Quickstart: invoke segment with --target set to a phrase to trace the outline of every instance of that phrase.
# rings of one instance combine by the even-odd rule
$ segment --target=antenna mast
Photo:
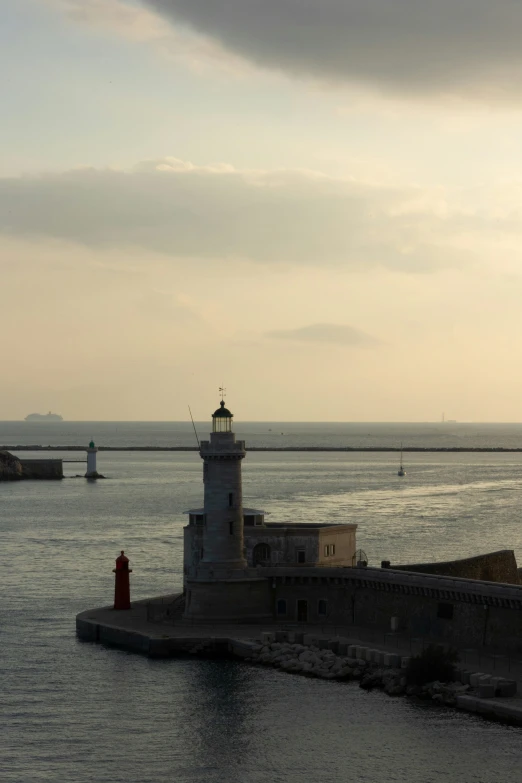
[[[188,405],[189,412],[190,416],[193,426],[196,439],[198,446],[198,448],[200,448],[200,444],[199,440],[195,426],[193,418],[190,407],[190,405]]]

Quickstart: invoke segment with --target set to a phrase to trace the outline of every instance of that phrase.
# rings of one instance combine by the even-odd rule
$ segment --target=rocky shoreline
[[[436,680],[420,685],[408,684],[409,657],[358,646],[339,640],[316,640],[309,644],[292,641],[273,641],[271,633],[264,633],[265,639],[250,641],[232,641],[227,648],[230,655],[251,664],[276,668],[288,673],[314,678],[344,682],[357,681],[360,688],[367,690],[379,689],[391,697],[404,697],[438,704],[480,714],[488,719],[504,721],[516,725],[522,725],[522,706],[519,700],[510,698],[516,696],[517,686],[515,681],[458,668],[454,670],[455,679],[446,683]],[[214,640],[189,646],[186,651],[192,654],[204,656],[215,651]]]
[[[252,655],[245,657],[245,662],[278,668],[286,672],[327,680],[347,681],[357,681],[364,690],[380,689],[390,696],[406,696],[434,701],[456,707],[458,694],[463,694],[471,691],[471,685],[458,682],[444,683],[436,681],[420,686],[407,684],[406,669],[410,658],[402,658],[398,655],[349,646],[339,642],[338,654],[331,649],[322,649],[315,645],[307,646],[303,644],[286,642],[274,642],[266,644],[260,643],[252,647]],[[354,654],[363,649],[377,659],[376,662],[357,657],[351,657],[348,652]]]
[[[18,481],[24,479],[22,464],[20,460],[9,452],[5,450],[0,450],[0,481]]]

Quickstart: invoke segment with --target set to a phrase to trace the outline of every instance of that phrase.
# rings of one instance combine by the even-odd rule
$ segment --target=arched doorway
[[[270,564],[271,560],[271,549],[269,545],[265,543],[259,543],[254,547],[253,552],[253,566]]]

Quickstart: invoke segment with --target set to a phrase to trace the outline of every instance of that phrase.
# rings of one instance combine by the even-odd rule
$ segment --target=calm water
[[[0,722],[0,776],[8,783],[35,781],[162,783],[342,782],[347,781],[429,783],[519,783],[522,758],[522,732],[450,711],[417,706],[376,693],[367,694],[353,685],[314,681],[241,665],[190,660],[156,661],[76,641],[73,616],[82,609],[110,602],[113,586],[112,562],[122,547],[131,556],[133,598],[173,591],[180,585],[183,511],[202,500],[201,461],[196,453],[101,453],[98,468],[110,478],[97,484],[71,478],[58,483],[0,484],[0,623],[2,702]],[[357,521],[359,545],[365,549],[372,563],[439,559],[510,547],[522,562],[522,454],[408,454],[406,479],[398,480],[394,454],[309,454],[253,453],[244,462],[244,502],[265,508],[274,520]],[[127,425],[122,438],[173,438],[158,425]],[[24,424],[0,425],[0,442],[11,442],[9,435],[23,431]],[[77,434],[98,437],[97,425],[66,425]],[[38,427],[30,426],[27,443],[43,442]],[[342,437],[317,430],[313,438]],[[517,431],[508,431],[506,437],[516,441]],[[375,426],[377,439],[385,435]],[[53,431],[48,442],[58,442]]]
[[[318,446],[359,448],[381,446],[399,448],[402,441],[405,446],[438,447],[489,447],[522,448],[522,424],[486,424],[434,423],[417,424],[401,423],[334,423],[236,422],[235,429],[238,438],[246,439],[250,446],[276,447],[285,446],[299,447]],[[192,423],[185,422],[64,422],[52,423],[0,422],[0,445],[72,445],[87,444],[94,437],[98,445],[124,446],[139,445],[170,446],[195,446],[195,439]],[[209,421],[195,423],[200,439],[208,436]]]

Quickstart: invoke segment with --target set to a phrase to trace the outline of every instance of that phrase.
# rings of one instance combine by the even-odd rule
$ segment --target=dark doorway
[[[297,622],[308,622],[308,600],[297,600]]]

